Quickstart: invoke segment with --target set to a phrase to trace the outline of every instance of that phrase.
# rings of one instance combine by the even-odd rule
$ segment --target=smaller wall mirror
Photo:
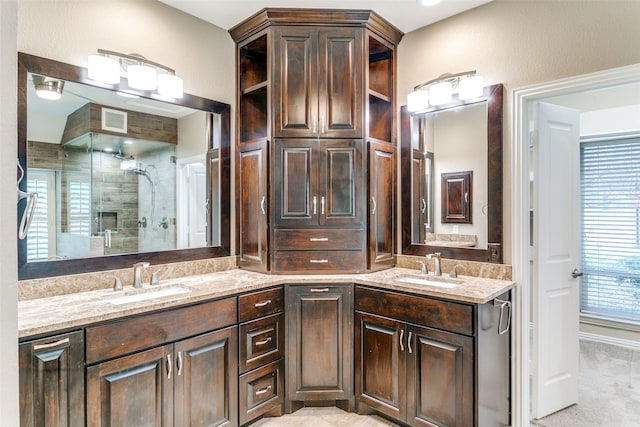
[[[454,98],[450,104],[410,115],[404,106],[401,111],[402,241],[404,255],[423,255],[439,251],[443,257],[479,261],[502,262],[502,84],[485,88],[483,98],[464,103]]]

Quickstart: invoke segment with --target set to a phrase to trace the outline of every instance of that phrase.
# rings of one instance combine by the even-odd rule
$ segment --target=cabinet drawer
[[[355,229],[276,229],[274,233],[275,238],[274,246],[276,250],[361,250],[364,246],[364,231]]]
[[[242,425],[263,415],[269,412],[273,415],[280,416],[283,411],[284,392],[283,387],[283,376],[284,372],[283,359],[277,361],[240,376],[239,378],[240,418],[240,424]]]
[[[468,335],[474,335],[474,306],[437,300],[426,297],[402,294],[357,286],[355,293],[355,310],[366,312],[425,326]]]
[[[313,272],[362,272],[364,269],[364,259],[362,251],[277,251],[274,256],[274,272],[294,272],[298,271]]]
[[[86,331],[86,363],[89,364],[179,340],[185,337],[192,336],[228,326],[237,322],[237,306],[236,297],[224,299],[187,307],[125,319],[110,323],[88,327]]]
[[[257,367],[281,358],[284,353],[284,314],[279,314],[240,325],[239,340],[240,338],[240,364],[239,368],[241,373],[248,371]]]
[[[283,287],[279,287],[239,296],[239,322],[244,322],[277,313],[283,311],[284,303],[284,294]]]

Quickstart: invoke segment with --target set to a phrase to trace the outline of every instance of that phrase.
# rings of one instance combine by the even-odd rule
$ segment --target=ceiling
[[[489,2],[493,0],[443,0],[435,6],[423,6],[415,0],[269,0],[160,0],[161,2],[227,30],[266,7],[343,9],[359,9],[372,10],[376,12],[405,33],[409,32]]]

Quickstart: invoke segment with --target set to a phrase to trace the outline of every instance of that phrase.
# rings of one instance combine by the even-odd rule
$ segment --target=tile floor
[[[364,416],[345,412],[335,407],[305,407],[291,414],[276,418],[264,418],[251,425],[254,427],[295,427],[301,426],[308,427],[397,427],[397,425],[389,421],[377,416]]]

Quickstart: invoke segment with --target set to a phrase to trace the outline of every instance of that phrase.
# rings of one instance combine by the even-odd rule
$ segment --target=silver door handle
[[[375,198],[376,197],[371,197],[372,206],[372,210],[371,214],[374,215],[376,211],[377,205]]]
[[[582,272],[576,268],[574,268],[571,273],[571,275],[573,278],[577,278],[583,276],[583,272]]]
[[[328,259],[310,259],[309,262],[312,263],[327,263],[329,262]]]
[[[424,198],[422,198],[421,201],[421,213],[423,213],[423,215],[426,211],[426,206],[427,208],[426,202]]]
[[[325,242],[329,241],[329,238],[325,237],[321,238],[310,238],[309,241],[312,242]]]
[[[267,197],[263,196],[260,203],[260,207],[263,215],[267,215],[266,214],[265,206],[266,198]]]
[[[407,343],[409,353],[412,353],[411,343],[412,341],[412,332],[410,331],[408,336]]]
[[[51,343],[37,344],[32,347],[34,351],[51,348],[70,343],[70,338],[64,338],[57,341]]]
[[[254,307],[259,308],[259,307],[263,307],[268,305],[271,304],[272,301],[270,300],[265,300],[265,301],[257,303],[254,304]]]
[[[323,195],[321,198],[321,214],[324,215],[325,213],[325,198]]]
[[[255,344],[257,346],[261,346],[266,344],[270,342],[272,339],[271,337],[267,337],[266,339],[260,341],[256,341]]]
[[[272,386],[270,385],[268,386],[263,388],[256,391],[255,394],[256,395],[261,395],[267,393],[270,389],[271,391]]]
[[[404,335],[404,329],[401,329],[400,334],[400,347],[401,351],[404,351],[403,339]]]
[[[329,288],[311,288],[310,291],[311,292],[319,293],[320,292],[328,292],[329,290]]]
[[[179,376],[181,375],[183,363],[182,362],[182,352],[178,352],[177,357],[177,375]]]
[[[312,204],[313,202],[313,215],[316,215],[317,213],[317,198],[315,195],[313,198]]]
[[[172,367],[171,354],[167,354],[166,366],[167,372],[167,379],[171,379]]]
[[[502,335],[506,333],[510,328],[511,317],[512,307],[511,301],[502,300],[497,298],[493,299],[493,306],[500,306],[500,315],[498,323],[498,335]],[[506,315],[506,320],[504,328],[503,325],[503,319]]]

